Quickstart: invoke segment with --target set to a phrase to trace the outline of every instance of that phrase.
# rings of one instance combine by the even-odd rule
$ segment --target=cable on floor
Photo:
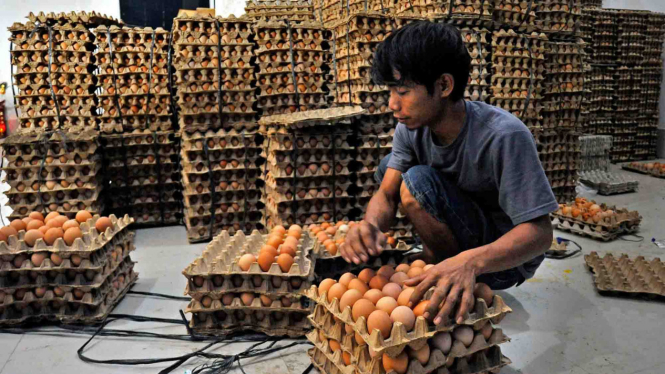
[[[578,248],[574,250],[562,250],[564,251],[556,250],[549,250],[545,252],[544,257],[551,259],[565,259],[573,256],[581,252],[582,248],[579,244],[572,240],[559,237],[556,238],[558,244],[561,244],[562,242],[569,243],[573,243]]]
[[[164,294],[156,293],[141,291],[136,291],[130,290],[126,293],[129,294],[133,294],[138,295],[151,296],[161,298],[176,300],[189,301],[191,301],[191,297],[177,296]]]

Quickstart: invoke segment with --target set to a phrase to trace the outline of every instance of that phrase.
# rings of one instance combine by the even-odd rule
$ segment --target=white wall
[[[231,14],[236,16],[240,16],[245,13],[244,9],[245,5],[245,0],[210,0],[210,4],[215,6],[216,10],[216,14],[225,17]]]

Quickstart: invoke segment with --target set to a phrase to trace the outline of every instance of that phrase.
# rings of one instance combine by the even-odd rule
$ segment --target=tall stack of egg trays
[[[484,18],[491,19],[494,6],[494,2],[488,2],[477,0],[437,0],[433,1],[427,0],[396,0],[394,7],[394,14],[398,16],[405,16],[407,15],[431,18],[439,18],[444,17],[448,18],[473,19],[477,19]]]
[[[345,1],[343,0],[314,0],[314,14],[317,21],[318,22],[326,27],[336,23],[342,18],[344,13],[346,10],[345,5],[344,7]]]
[[[354,120],[364,111],[356,105],[335,108],[313,110],[284,115],[265,116],[260,119],[261,131],[265,135],[264,155],[266,159],[265,188],[263,199],[266,205],[266,223],[269,228],[279,225],[288,226],[295,224],[304,225],[326,222],[348,221],[353,218],[355,205],[351,185],[351,168],[354,157]]]
[[[247,236],[239,230],[232,237],[227,230],[223,231],[207,246],[202,255],[193,261],[182,273],[188,279],[185,293],[193,298],[185,311],[193,314],[189,325],[197,334],[217,335],[246,330],[258,331],[273,336],[303,336],[311,326],[306,317],[312,311],[308,300],[303,293],[311,286],[314,275],[314,265],[309,257],[314,240],[299,227],[289,228],[288,232],[282,227],[276,227],[270,235],[263,235],[256,230]],[[277,252],[275,245],[279,248],[279,255],[275,258]]]
[[[261,138],[257,133],[254,84],[252,20],[245,18],[217,18],[205,15],[174,18],[173,37],[175,74],[180,131],[182,138],[181,150],[185,221],[189,242],[209,240],[224,229],[233,234],[240,229],[248,233],[255,229],[262,229],[262,204],[259,200]]]
[[[293,22],[308,21],[315,21],[314,8],[310,1],[304,0],[246,0],[245,15],[254,20],[279,20],[288,19]]]
[[[308,317],[315,328],[306,336],[315,346],[308,351],[313,364],[323,373],[357,373],[435,373],[446,374],[496,373],[511,361],[501,354],[500,344],[510,341],[497,325],[510,310],[501,297],[492,295],[488,299],[477,297],[467,319],[461,324],[447,323],[436,326],[421,316],[434,289],[426,293],[423,301],[412,309],[408,306],[409,288],[404,289],[397,283],[390,283],[396,273],[408,279],[407,274],[395,271],[403,267],[410,270],[408,264],[401,264],[396,268],[382,266],[376,273],[370,269],[364,269],[357,276],[351,273],[344,274],[338,280],[326,279],[318,286],[312,286],[306,294],[314,303],[314,312]]]
[[[18,232],[0,240],[0,325],[6,326],[32,322],[47,321],[70,323],[99,323],[106,317],[134,283],[139,275],[133,271],[134,262],[130,259],[130,252],[134,250],[134,233],[126,229],[133,221],[128,215],[122,218],[94,216],[82,210],[74,220],[51,213],[45,216],[38,212],[31,212],[28,219],[12,221],[11,227],[19,227]],[[25,230],[37,226],[52,227],[43,235],[36,229]],[[61,226],[68,227],[64,239]],[[60,231],[53,237],[51,231]],[[59,223],[51,226],[51,220]]]
[[[178,143],[172,123],[172,109],[169,74],[170,33],[162,29],[121,27],[100,25],[94,31],[100,91],[99,95],[102,112],[100,116],[101,142],[103,148],[106,210],[118,214],[128,214],[135,219],[135,224],[141,226],[161,226],[179,223],[182,218],[182,199],[178,155]]]
[[[554,33],[560,36],[568,35],[569,36],[574,36],[578,33],[582,16],[582,0],[575,0],[562,2],[558,0],[546,0],[540,1],[537,11],[537,20],[542,23],[542,31],[546,33]]]

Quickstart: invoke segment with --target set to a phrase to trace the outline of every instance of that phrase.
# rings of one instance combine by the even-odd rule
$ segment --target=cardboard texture
[[[627,164],[623,164],[622,167],[624,170],[628,170],[661,178],[665,178],[665,164],[657,162],[642,162],[644,163],[636,162],[632,162]]]
[[[555,212],[551,213],[552,222],[560,229],[606,241],[616,239],[619,235],[633,233],[637,231],[642,218],[637,211],[629,211],[626,209],[618,209],[614,206],[600,205],[598,210],[593,213],[589,211],[579,209],[576,204],[561,205],[561,208]],[[591,203],[596,204],[592,200]]]
[[[304,336],[311,326],[304,313],[298,312],[288,312],[282,311],[278,312],[248,311],[237,310],[227,313],[223,311],[209,312],[194,312],[190,321],[190,327],[197,334],[214,336],[225,335],[241,331],[251,331],[260,332],[270,336],[277,336],[300,337]]]
[[[649,261],[642,256],[630,259],[627,254],[621,254],[617,257],[611,254],[607,254],[601,257],[593,250],[589,255],[585,255],[584,258],[587,266],[594,275],[594,282],[599,292],[605,293],[627,294],[633,296],[641,295],[654,296],[665,296],[665,267],[659,257]]]
[[[619,174],[604,171],[594,170],[595,171],[581,172],[580,175],[580,181],[586,185],[598,191],[599,194],[604,195],[608,195],[632,192],[637,190],[639,182],[633,179],[626,178]]]
[[[287,19],[291,21],[298,22],[314,21],[316,19],[313,12],[314,8],[311,2],[300,0],[288,0],[284,1],[272,0],[250,0],[246,1],[245,14],[249,17],[256,21],[282,20]]]

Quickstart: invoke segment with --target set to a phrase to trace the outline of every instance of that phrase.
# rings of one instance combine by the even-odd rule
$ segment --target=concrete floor
[[[503,352],[514,362],[501,373],[572,373],[576,374],[661,373],[665,371],[665,357],[662,353],[665,340],[660,324],[665,314],[662,302],[600,296],[595,290],[590,272],[586,269],[581,255],[563,260],[546,260],[534,278],[517,288],[500,293],[513,310],[500,325],[513,340],[502,347]],[[0,334],[0,374],[47,372],[51,373],[94,372],[98,374],[111,373],[156,373],[170,364],[145,366],[116,366],[87,364],[79,360],[75,351],[88,339],[80,336],[57,337],[31,334],[20,335]],[[133,258],[138,263],[135,269],[141,274],[133,290],[182,295],[185,285],[181,270],[203,251],[205,244],[187,245],[184,227],[138,230]],[[574,240],[582,246],[584,255],[591,251],[621,253],[649,258],[663,255],[663,250],[651,243],[651,238],[665,239],[663,220],[665,216],[665,180],[617,170],[640,180],[640,192],[612,197],[599,196],[597,200],[639,211],[643,217],[640,234],[646,238],[640,244],[621,240],[605,243],[560,232],[555,235]],[[86,352],[90,356],[97,359],[165,357],[185,354],[205,344],[144,339],[101,338],[92,343]],[[301,373],[309,364],[305,346],[296,346],[285,352],[242,362],[246,372]],[[186,302],[127,295],[114,312],[166,318],[179,318],[178,310],[185,308]],[[140,330],[164,333],[185,334],[185,328],[156,323],[144,324],[123,321],[112,324],[111,328]],[[234,343],[219,347],[212,352],[234,353],[248,347],[250,343]],[[182,373],[205,361],[191,360],[174,373]],[[241,372],[236,367],[232,372]]]

